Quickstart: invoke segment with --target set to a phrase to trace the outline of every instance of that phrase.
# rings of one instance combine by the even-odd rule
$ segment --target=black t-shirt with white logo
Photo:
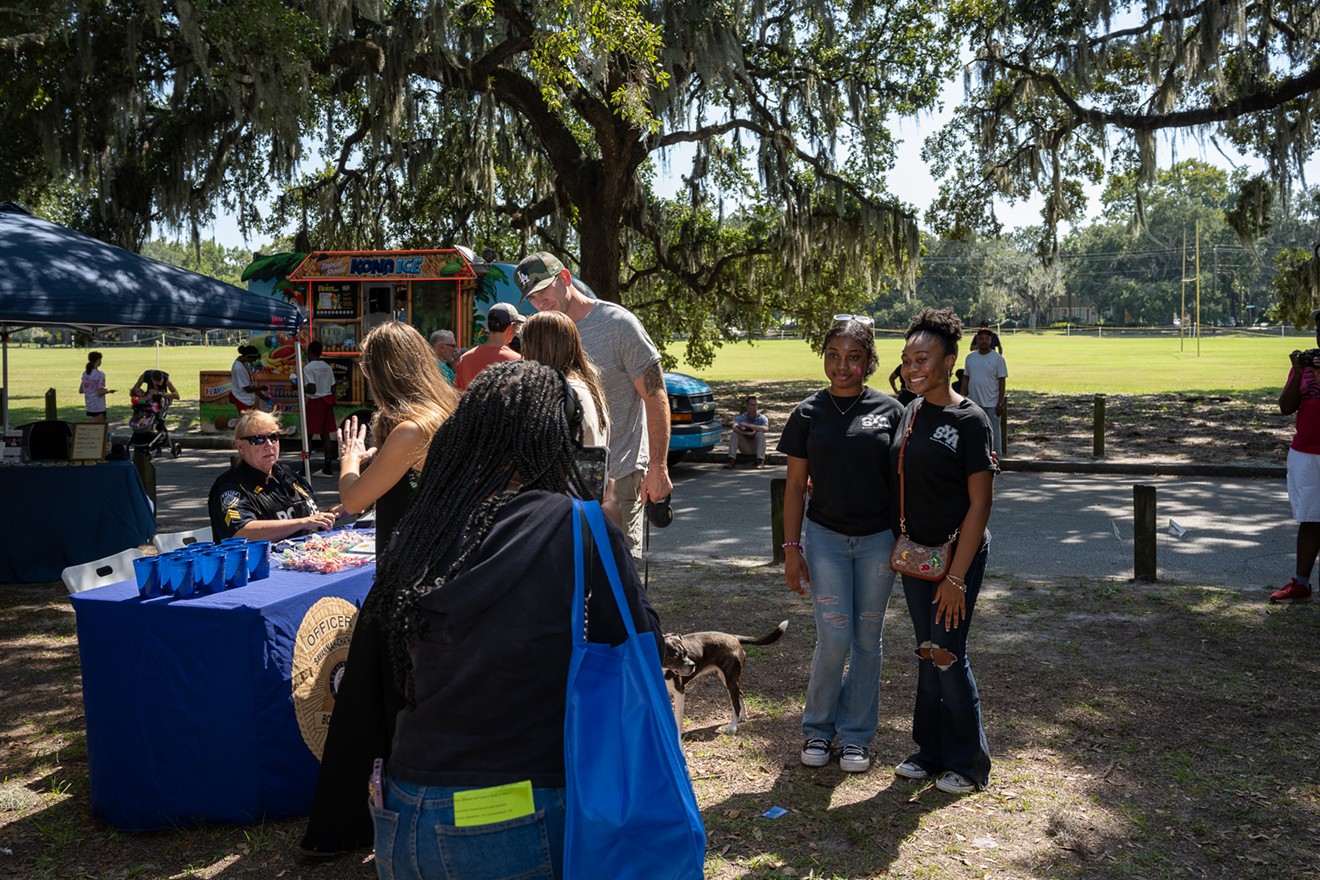
[[[903,411],[894,398],[868,386],[859,398],[832,398],[827,388],[802,401],[792,412],[780,438],[777,451],[806,460],[813,488],[805,515],[811,521],[840,534],[853,537],[874,534],[891,528],[890,503],[890,446]]]
[[[286,465],[276,462],[269,476],[241,461],[217,478],[210,491],[208,509],[215,541],[230,537],[247,523],[254,520],[284,520],[301,518],[319,512],[310,487],[302,476]]]
[[[991,454],[992,442],[989,421],[981,408],[965,397],[960,403],[945,407],[936,406],[919,399],[906,408],[892,447],[893,468],[892,501],[896,525],[900,511],[898,460],[905,430],[916,414],[904,457],[907,534],[916,542],[932,546],[944,543],[961,524],[970,505],[967,478],[981,471],[998,471]]]

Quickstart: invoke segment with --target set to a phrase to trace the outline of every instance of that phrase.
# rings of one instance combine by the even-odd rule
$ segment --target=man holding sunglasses
[[[280,450],[280,425],[272,414],[251,409],[240,416],[234,425],[234,442],[240,461],[217,478],[210,491],[208,505],[214,540],[218,541],[228,537],[242,537],[254,540],[276,540],[333,528],[340,513],[340,506],[326,512],[319,511],[310,486],[300,473],[278,461]]]

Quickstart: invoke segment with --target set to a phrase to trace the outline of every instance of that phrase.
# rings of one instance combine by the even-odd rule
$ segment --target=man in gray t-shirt
[[[599,370],[610,416],[610,474],[621,510],[623,530],[635,555],[640,552],[644,505],[646,501],[667,498],[673,489],[666,466],[670,431],[669,408],[658,350],[635,315],[620,305],[591,298],[573,283],[571,274],[554,255],[542,251],[522,259],[513,273],[524,298],[539,311],[561,311],[576,323],[585,350]]]

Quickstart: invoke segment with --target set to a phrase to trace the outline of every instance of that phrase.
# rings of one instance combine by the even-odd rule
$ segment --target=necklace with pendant
[[[828,392],[827,393],[838,412],[842,415],[846,416],[847,414],[865,394],[865,389],[845,408],[840,407],[834,395]]]

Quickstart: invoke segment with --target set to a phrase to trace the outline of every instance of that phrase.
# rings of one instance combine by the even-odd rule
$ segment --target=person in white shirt
[[[982,408],[988,416],[992,431],[994,452],[997,459],[1002,457],[1002,417],[1006,400],[1006,380],[1008,373],[1005,360],[1002,355],[993,350],[993,335],[988,329],[980,329],[975,337],[974,348],[968,355],[965,364],[964,384],[962,393]]]
[[[310,343],[307,350],[308,360],[304,367],[303,379],[306,401],[307,434],[309,438],[317,435],[321,437],[324,459],[321,474],[332,475],[338,462],[334,454],[334,444],[338,431],[338,424],[334,413],[335,395],[335,377],[333,367],[322,359],[323,345],[317,340]]]

